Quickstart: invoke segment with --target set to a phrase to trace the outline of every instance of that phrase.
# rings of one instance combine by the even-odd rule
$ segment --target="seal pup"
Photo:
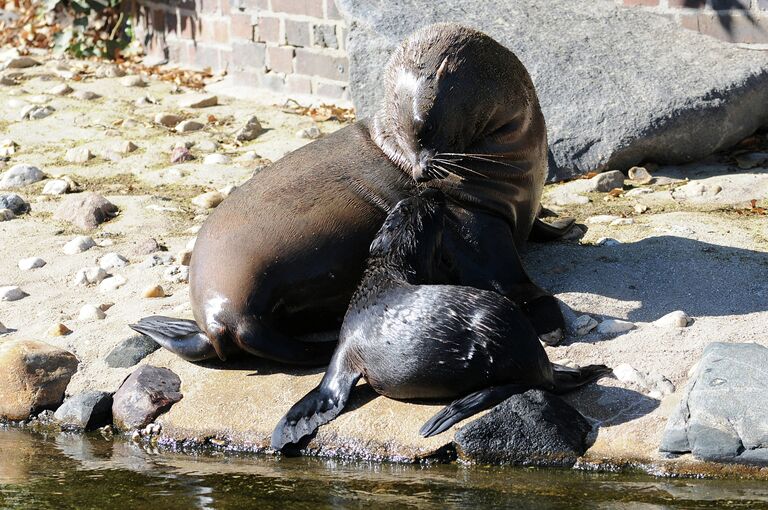
[[[130,326],[186,359],[196,361],[243,351],[285,363],[316,365],[327,363],[333,351],[333,344],[303,341],[306,335],[327,332],[335,338],[350,299],[360,279],[371,242],[387,214],[398,201],[414,194],[419,181],[430,180],[452,198],[445,238],[446,250],[455,250],[450,281],[499,292],[520,304],[543,338],[562,330],[563,320],[555,299],[529,280],[517,252],[532,230],[553,230],[535,219],[548,166],[545,123],[529,75],[514,54],[483,33],[454,24],[435,24],[418,31],[404,41],[386,68],[384,105],[373,120],[357,122],[285,156],[243,184],[212,212],[199,231],[190,266],[190,291],[194,321],[152,316]]]
[[[611,372],[605,365],[592,365],[577,369],[552,364],[527,318],[515,303],[496,292],[460,286],[422,284],[432,281],[443,263],[442,237],[447,209],[442,192],[431,189],[418,196],[402,200],[389,215],[372,243],[366,271],[346,313],[337,349],[320,384],[292,407],[276,426],[271,439],[272,448],[278,450],[297,442],[337,416],[343,409],[354,386],[362,376],[377,393],[396,399],[448,399],[461,397],[428,421],[419,432],[426,437],[440,433],[466,417],[500,402],[515,393],[535,387],[563,394]]]

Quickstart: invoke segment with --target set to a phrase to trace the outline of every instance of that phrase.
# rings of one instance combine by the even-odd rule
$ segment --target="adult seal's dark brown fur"
[[[530,388],[539,388],[559,393],[570,391],[609,373],[610,369],[600,364],[576,369],[552,364],[529,322],[517,305],[498,293],[464,286],[421,284],[433,281],[441,271],[440,266],[452,257],[442,246],[447,211],[442,194],[436,190],[427,190],[423,195],[402,200],[389,215],[371,246],[369,261],[362,281],[352,299],[341,329],[339,345],[321,384],[291,408],[274,430],[271,445],[277,450],[298,442],[335,417],[342,411],[357,381],[362,377],[380,394],[399,399],[459,399],[444,409],[423,426],[420,432],[426,437],[442,432],[458,421]]]
[[[198,235],[189,271],[194,321],[151,316],[131,326],[188,360],[199,360],[241,351],[288,363],[323,364],[331,357],[333,344],[306,341],[304,336],[338,329],[350,298],[362,274],[369,244],[389,211],[400,200],[414,194],[419,185],[442,188],[450,202],[444,243],[455,261],[441,277],[453,282],[496,291],[518,303],[543,337],[562,327],[562,317],[554,299],[531,282],[519,261],[518,250],[533,228],[547,235],[560,232],[535,220],[547,168],[545,125],[529,75],[514,54],[484,34],[453,24],[436,24],[414,33],[396,52],[387,67],[384,104],[372,122],[360,121],[285,157],[241,186],[211,214]]]

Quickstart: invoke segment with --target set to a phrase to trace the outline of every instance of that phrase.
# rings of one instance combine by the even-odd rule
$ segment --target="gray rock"
[[[76,99],[84,100],[88,101],[97,99],[101,97],[100,95],[92,91],[86,90],[78,90],[73,93],[73,97],[78,98]]]
[[[30,211],[30,204],[17,194],[13,193],[9,193],[7,194],[0,194],[0,209],[10,209],[14,214],[19,215],[26,213]]]
[[[587,334],[596,328],[598,324],[597,320],[590,316],[585,314],[576,318],[572,324],[571,328],[575,334],[579,336],[583,336]]]
[[[112,397],[111,393],[99,391],[89,391],[67,398],[55,413],[54,417],[65,430],[93,430],[112,423]]]
[[[189,161],[194,159],[194,157],[191,153],[189,149],[185,147],[177,147],[172,150],[171,155],[171,163],[174,164]]]
[[[147,356],[159,349],[160,346],[150,338],[144,335],[135,335],[126,339],[116,346],[107,356],[105,361],[108,366],[114,368],[127,368],[135,365]]]
[[[488,463],[507,463],[527,465],[570,466],[587,450],[587,435],[591,430],[591,426],[581,414],[560,398],[540,390],[530,390],[525,393],[513,396],[495,407],[492,411],[465,426],[456,433],[454,440],[460,458],[471,462]]]
[[[113,397],[113,404],[112,408],[114,424],[118,429],[125,431],[144,427],[155,420],[161,414],[169,410],[171,406],[182,399],[182,395],[179,391],[181,382],[178,376],[169,369],[144,365],[132,373],[123,383]]]
[[[625,180],[624,174],[620,171],[616,170],[610,170],[612,171],[603,172],[592,178],[595,185],[595,190],[601,192],[608,192],[616,188],[622,188]]]
[[[237,141],[249,141],[253,140],[263,133],[264,130],[256,115],[249,117],[244,126],[237,132],[236,137]]]
[[[21,114],[21,120],[29,119],[30,120],[39,120],[49,116],[56,110],[52,107],[46,106],[28,105],[22,109]]]
[[[702,460],[753,463],[768,465],[768,376],[765,368],[768,364],[768,348],[755,344],[730,344],[715,342],[706,347],[698,364],[685,389],[679,405],[669,418],[660,448],[662,452],[677,453],[691,453]]]
[[[38,168],[32,165],[18,164],[12,167],[0,176],[0,189],[7,189],[23,187],[43,180],[45,177],[44,173]]]
[[[80,193],[81,194],[71,195],[63,200],[54,215],[54,219],[61,221],[67,221],[84,230],[93,230],[100,224],[112,218],[118,214],[118,208],[103,197],[95,193],[90,192]]]
[[[136,245],[133,250],[132,253],[139,256],[143,255],[147,255],[161,251],[165,251],[168,249],[157,242],[154,238],[148,238],[143,240]]]
[[[8,69],[21,69],[40,65],[40,62],[33,58],[28,56],[17,56],[19,57],[12,58],[3,63],[3,68]]]
[[[597,169],[610,168],[625,170],[644,161],[672,163],[694,160],[734,144],[768,122],[768,54],[744,49],[681,28],[675,21],[637,9],[623,7],[613,0],[551,0],[543,10],[539,0],[519,0],[499,3],[482,0],[450,0],[443,2],[414,2],[406,0],[338,0],[338,5],[349,27],[347,46],[350,57],[351,94],[360,118],[372,116],[382,96],[381,78],[385,63],[396,46],[408,34],[432,22],[460,20],[465,25],[482,30],[515,52],[532,75],[548,127],[552,179],[559,179]]]
[[[218,143],[212,140],[203,140],[194,144],[194,148],[202,152],[210,153],[214,152],[218,149],[219,145]]]

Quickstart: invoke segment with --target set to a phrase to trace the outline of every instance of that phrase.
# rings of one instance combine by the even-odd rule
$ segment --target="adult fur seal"
[[[420,432],[426,437],[442,432],[455,423],[516,393],[535,387],[559,393],[570,391],[610,372],[604,365],[595,365],[574,369],[551,364],[528,319],[515,303],[495,292],[460,286],[420,284],[434,280],[446,255],[442,245],[447,210],[441,192],[429,189],[423,195],[402,200],[389,215],[371,246],[367,268],[361,283],[352,299],[341,329],[339,345],[322,382],[291,408],[277,426],[272,436],[272,447],[280,451],[288,443],[295,443],[335,417],[342,411],[355,384],[362,376],[379,394],[398,399],[448,399],[461,397],[426,423]]]
[[[446,249],[455,249],[450,281],[496,291],[519,303],[543,338],[562,327],[563,320],[554,298],[531,282],[519,261],[518,249],[534,227],[538,235],[557,235],[568,225],[550,226],[535,221],[547,168],[546,128],[529,75],[514,54],[484,34],[455,24],[436,24],[416,32],[401,45],[387,66],[384,103],[375,120],[358,122],[286,156],[242,185],[209,216],[199,233],[189,269],[194,321],[152,316],[130,326],[187,359],[198,360],[243,351],[287,363],[322,364],[329,360],[333,345],[302,341],[302,335],[337,329],[361,275],[370,243],[389,210],[400,200],[414,194],[418,181],[430,180],[451,198],[445,237]]]

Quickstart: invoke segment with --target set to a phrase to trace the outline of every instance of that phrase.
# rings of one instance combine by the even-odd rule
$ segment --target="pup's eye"
[[[425,127],[425,122],[423,119],[419,118],[414,118],[413,122],[413,126],[415,134],[419,134],[422,133]]]

